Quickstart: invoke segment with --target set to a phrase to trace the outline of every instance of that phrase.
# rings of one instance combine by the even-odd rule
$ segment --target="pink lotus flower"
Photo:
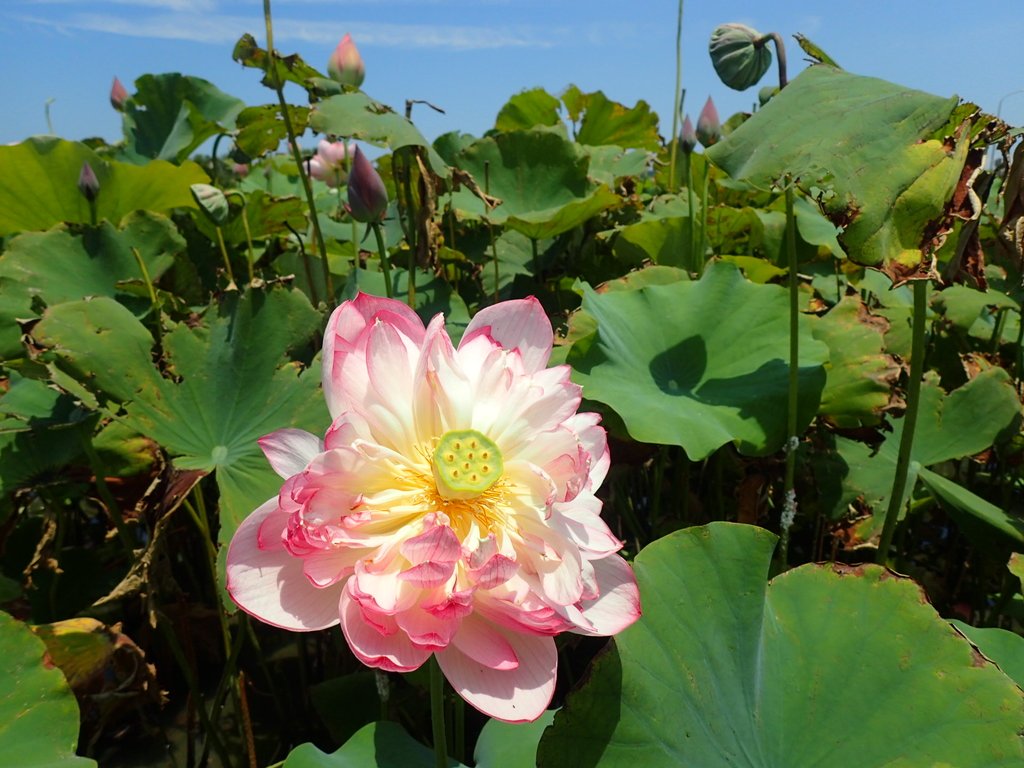
[[[640,615],[639,593],[631,567],[616,553],[622,546],[600,518],[601,502],[594,494],[610,466],[606,437],[596,414],[575,412],[582,396],[565,366],[546,368],[553,341],[551,325],[536,299],[507,301],[478,312],[455,349],[438,314],[426,328],[413,311],[401,302],[361,294],[333,312],[323,342],[323,387],[333,421],[323,440],[298,429],[282,429],[259,441],[271,465],[286,480],[279,495],[262,505],[240,525],[227,551],[227,589],[239,607],[265,622],[295,631],[318,630],[339,623],[353,653],[365,664],[388,671],[414,671],[434,654],[447,678],[465,700],[488,715],[510,722],[534,721],[551,701],[556,677],[555,635],[563,631],[609,636],[632,624]]]
[[[699,116],[695,132],[696,137],[704,148],[712,146],[720,140],[722,136],[722,130],[719,116],[717,110],[711,97],[709,96]]]
[[[350,34],[346,33],[330,57],[328,63],[328,73],[331,78],[341,84],[359,88],[365,79],[365,64]]]
[[[125,103],[129,96],[127,89],[115,75],[111,88],[109,96],[111,106],[118,111],[123,111]]]
[[[346,147],[345,143],[341,141],[335,142],[321,140],[318,145],[317,153],[308,161],[309,173],[315,178],[326,183],[330,187],[335,188],[345,183],[347,179],[346,160],[355,150],[355,145],[351,144]]]
[[[381,176],[357,146],[353,155],[351,174],[348,183],[348,202],[346,209],[355,220],[364,223],[380,222],[386,211],[388,203],[387,191]]]

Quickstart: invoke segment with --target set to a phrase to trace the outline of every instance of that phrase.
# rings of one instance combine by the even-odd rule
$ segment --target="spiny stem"
[[[320,227],[311,183],[297,143],[297,138],[291,120],[283,89],[276,66],[276,55],[274,50],[270,0],[263,0],[264,14],[266,30],[268,62],[268,73],[278,98],[282,117],[291,150],[305,193],[319,253],[321,257],[324,281],[327,293],[327,302],[329,310],[333,305],[334,299],[333,282],[328,263],[328,256],[322,232]]]
[[[924,366],[926,316],[929,280],[915,280],[913,285],[914,297],[910,368],[906,400],[906,408],[894,479],[875,562],[883,565],[887,562],[894,532],[898,521],[906,486],[920,401],[921,382]]]

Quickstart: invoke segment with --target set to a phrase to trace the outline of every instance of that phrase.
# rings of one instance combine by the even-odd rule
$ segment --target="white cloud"
[[[164,9],[177,12],[194,13],[203,13],[215,11],[217,4],[217,0],[21,0],[31,5],[69,5],[90,8],[94,8],[99,4],[130,6],[141,8]]]
[[[410,48],[441,48],[449,50],[472,50],[517,47],[552,47],[563,36],[551,30],[540,31],[528,28],[495,28],[475,26],[368,23],[340,23],[282,18],[274,19],[275,48],[283,41],[319,43],[333,45],[347,32],[351,33],[361,46],[372,46]],[[127,18],[113,14],[79,13],[53,18],[21,16],[20,20],[53,28],[62,32],[81,31],[98,32],[142,38],[175,39],[218,44],[235,42],[245,31],[258,32],[263,28],[262,15],[244,16],[184,13],[178,14],[158,14],[143,18]],[[205,0],[152,0],[152,2],[205,2]]]

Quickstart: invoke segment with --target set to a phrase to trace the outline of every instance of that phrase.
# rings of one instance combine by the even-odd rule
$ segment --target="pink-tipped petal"
[[[506,671],[518,668],[519,662],[512,646],[500,632],[483,620],[471,614],[462,621],[451,643],[468,658],[490,669]]]
[[[596,600],[584,601],[582,605],[583,614],[593,627],[593,631],[581,631],[582,634],[593,634],[603,636],[614,635],[634,623],[641,615],[640,597],[636,580],[632,570],[625,560],[617,555],[613,555],[591,562],[601,595]]]
[[[286,479],[303,471],[312,459],[324,449],[319,437],[300,429],[288,428],[278,430],[263,437],[257,441],[274,470],[282,477]]]
[[[367,622],[358,604],[345,590],[340,600],[341,626],[348,643],[354,654],[366,665],[387,671],[408,672],[416,669],[429,658],[431,651],[414,646],[405,633],[400,631],[393,631],[389,634],[383,634]]]
[[[365,357],[355,360],[356,365],[345,371],[346,360],[353,352],[358,353],[360,343],[365,348],[366,339],[363,333],[378,319],[390,325],[417,345],[422,343],[425,330],[422,322],[412,309],[402,302],[359,293],[354,300],[342,303],[332,314],[325,330],[322,357],[322,378],[324,394],[332,417],[336,418],[354,402],[358,403],[364,393],[368,374],[365,369]],[[357,380],[350,380],[354,376]]]
[[[262,505],[244,520],[231,540],[227,555],[227,591],[240,608],[262,621],[284,629],[296,631],[312,631],[332,626],[339,621],[337,602],[341,589],[340,583],[322,590],[314,587],[303,573],[304,560],[293,556],[282,547],[263,549],[259,546],[260,528],[265,519],[277,511],[279,500],[275,497]]]
[[[553,345],[553,331],[549,320],[538,300],[532,296],[526,299],[502,302],[483,309],[475,315],[467,327],[460,344],[460,348],[478,336],[485,335],[506,349],[518,349],[526,373],[533,373],[546,367]]]
[[[518,661],[517,667],[510,670],[492,669],[471,658],[453,645],[436,654],[441,669],[455,690],[470,704],[485,714],[509,723],[530,722],[537,719],[550,703],[555,688],[557,656],[554,640],[549,637],[509,632],[496,628],[508,642]]]

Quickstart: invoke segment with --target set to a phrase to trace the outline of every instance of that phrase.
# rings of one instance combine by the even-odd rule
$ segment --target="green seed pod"
[[[728,86],[736,90],[744,90],[756,84],[772,64],[772,55],[766,44],[770,36],[763,36],[755,30],[745,25],[734,23],[717,26],[711,36],[709,47],[710,56],[714,67],[721,80]]]

